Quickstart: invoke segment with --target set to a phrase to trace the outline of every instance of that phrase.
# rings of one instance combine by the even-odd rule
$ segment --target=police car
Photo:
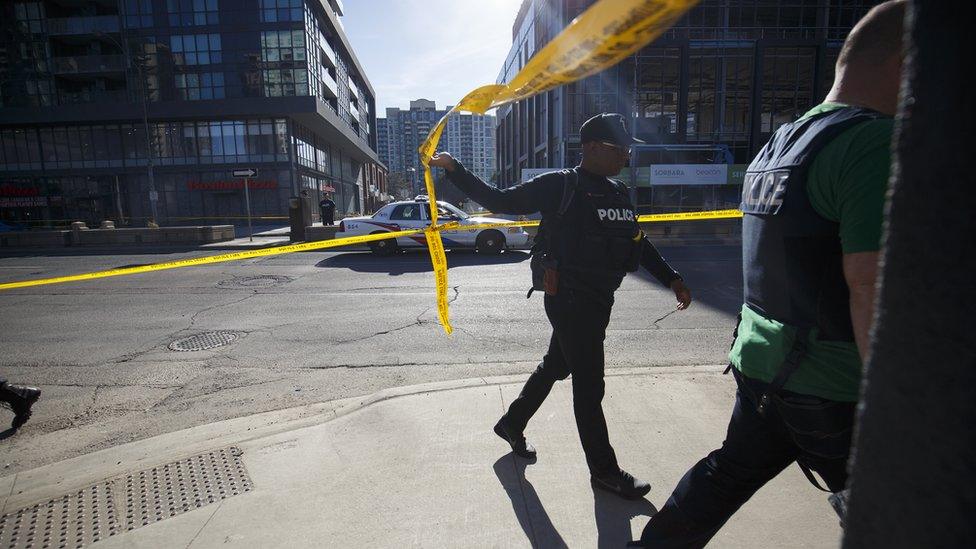
[[[440,231],[445,248],[475,248],[480,254],[499,254],[503,249],[525,247],[530,236],[520,227],[478,228],[468,229],[464,227],[488,223],[502,223],[510,220],[469,215],[449,203],[437,201],[439,223],[457,221],[460,225],[458,229]],[[341,221],[335,237],[339,238],[413,229],[423,229],[430,225],[429,199],[425,196],[417,196],[414,200],[394,202],[383,207],[371,216],[347,218]],[[403,248],[426,247],[426,237],[422,233],[405,237],[369,242],[370,250],[379,255],[390,255]]]

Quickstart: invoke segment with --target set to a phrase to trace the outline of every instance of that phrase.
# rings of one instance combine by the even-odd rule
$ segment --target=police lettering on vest
[[[632,209],[616,208],[597,208],[597,213],[600,220],[619,221],[627,221],[631,222],[635,221],[635,215]]]
[[[742,212],[764,215],[776,215],[782,205],[787,188],[787,184],[790,174],[790,170],[774,170],[760,173],[746,173],[743,186],[742,197]]]

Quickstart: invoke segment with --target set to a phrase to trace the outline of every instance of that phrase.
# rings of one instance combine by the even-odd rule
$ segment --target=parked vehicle
[[[482,228],[465,229],[464,227],[487,223],[502,223],[510,220],[469,215],[451,204],[438,201],[438,217],[440,222],[457,221],[462,226],[457,229],[440,231],[445,248],[475,248],[479,253],[497,254],[508,248],[525,247],[530,236],[520,227]],[[427,196],[417,196],[414,200],[394,202],[383,207],[371,216],[354,217],[345,219],[340,222],[336,238],[413,229],[423,229],[430,225],[429,202]],[[426,239],[422,233],[406,237],[376,241],[369,244],[371,250],[378,255],[390,255],[403,248],[426,247]]]

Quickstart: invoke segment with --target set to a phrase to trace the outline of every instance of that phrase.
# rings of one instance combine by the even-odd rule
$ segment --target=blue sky
[[[344,0],[345,14],[342,20],[346,33],[376,93],[377,116],[385,116],[386,107],[408,108],[409,100],[420,98],[434,100],[439,108],[454,104],[475,87],[494,82],[511,45],[511,28],[521,0]]]

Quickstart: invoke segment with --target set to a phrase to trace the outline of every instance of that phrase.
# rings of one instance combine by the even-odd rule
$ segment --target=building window
[[[124,5],[125,25],[129,28],[145,28],[153,26],[152,7],[152,0],[125,0]]]
[[[218,14],[218,4],[217,0],[167,0],[167,6],[169,17],[169,22],[171,26],[213,25],[219,23]]]
[[[269,62],[305,60],[306,56],[304,30],[282,30],[280,31],[264,31],[261,36],[262,52],[262,61]]]
[[[308,95],[307,72],[303,67],[298,69],[271,69],[263,71],[265,96],[269,97],[292,96],[303,96]]]
[[[224,75],[221,71],[214,73],[195,73],[179,74],[175,75],[176,86],[181,100],[199,100],[220,99],[225,97]]]
[[[174,63],[178,65],[200,65],[221,63],[221,42],[220,33],[207,34],[177,35],[171,36],[170,42]]]
[[[261,18],[261,22],[295,21],[299,21],[303,20],[303,0],[260,0]]]
[[[813,74],[815,55],[815,49],[811,47],[770,47],[763,50],[763,67],[760,112],[760,133],[767,134],[774,132],[779,126],[796,120],[814,105]]]
[[[38,34],[43,32],[44,8],[43,3],[39,2],[24,2],[14,4],[14,10],[15,18],[22,32],[33,33]]]
[[[49,106],[53,104],[52,85],[50,81],[46,80],[33,79],[29,79],[24,82],[29,106]]]

